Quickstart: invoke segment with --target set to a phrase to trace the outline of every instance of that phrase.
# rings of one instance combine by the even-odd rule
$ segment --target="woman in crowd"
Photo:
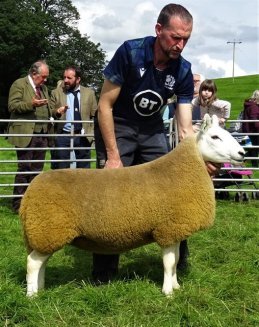
[[[255,90],[250,98],[245,100],[244,103],[243,119],[246,120],[258,120],[255,122],[243,122],[242,125],[242,132],[245,133],[259,133],[259,90]],[[253,146],[258,146],[259,144],[259,135],[248,135],[251,140]],[[257,148],[253,148],[248,151],[248,156],[254,157],[258,158],[259,149]],[[252,166],[254,167],[258,167],[258,159],[256,160],[251,160]]]

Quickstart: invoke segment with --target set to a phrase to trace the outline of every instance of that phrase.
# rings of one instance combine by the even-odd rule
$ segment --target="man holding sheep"
[[[191,102],[193,98],[193,77],[191,69],[191,64],[182,57],[181,53],[189,39],[192,31],[193,21],[191,14],[181,5],[173,4],[168,4],[162,10],[155,25],[156,37],[147,37],[126,41],[119,47],[104,71],[105,78],[98,106],[98,117],[95,122],[95,136],[98,168],[118,168],[151,161],[167,153],[168,149],[164,131],[163,121],[160,112],[161,107],[175,94],[177,98],[177,105],[176,114],[180,139],[193,134]],[[119,256],[93,254],[93,280],[98,283],[107,282],[115,276],[118,270]],[[180,253],[180,260],[186,261],[188,251],[186,242]]]

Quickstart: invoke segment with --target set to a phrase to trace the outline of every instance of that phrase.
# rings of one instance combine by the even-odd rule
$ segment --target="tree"
[[[100,48],[100,44],[95,44],[89,40],[89,36],[82,36],[77,28],[77,23],[79,19],[79,13],[70,0],[1,0],[0,25],[0,57],[1,55],[0,69],[2,73],[2,77],[0,81],[0,95],[7,96],[11,85],[13,81],[22,75],[26,75],[31,63],[39,59],[46,59],[51,68],[49,83],[50,88],[55,87],[57,82],[62,76],[65,66],[69,64],[76,64],[80,66],[83,72],[83,81],[86,85],[93,86],[98,94],[102,80],[102,72],[105,62],[105,52]]]
[[[70,38],[64,41],[60,46],[55,48],[51,53],[47,61],[54,67],[56,67],[55,72],[52,76],[54,80],[60,79],[62,77],[64,69],[64,62],[65,66],[70,65],[75,65],[80,67],[83,73],[82,80],[82,84],[93,87],[98,94],[99,94],[103,79],[102,71],[104,67],[105,59],[105,54],[100,48],[100,44],[98,43],[96,44],[89,40],[89,36],[82,36],[78,31],[74,31]],[[55,75],[60,72],[59,76]]]

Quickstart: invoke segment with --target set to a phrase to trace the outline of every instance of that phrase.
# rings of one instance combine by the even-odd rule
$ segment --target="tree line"
[[[50,67],[50,75],[47,84],[50,90],[56,87],[56,84],[62,77],[65,66],[70,65],[76,65],[80,67],[83,73],[82,80],[82,85],[93,87],[98,95],[103,81],[102,71],[105,65],[105,53],[101,48],[100,43],[95,43],[91,41],[89,36],[81,34],[77,26],[80,16],[77,8],[73,5],[71,0],[0,0],[0,69],[1,73],[0,84],[0,118],[7,118],[7,100],[10,87],[13,82],[18,78],[26,75],[31,64],[40,59],[45,59]]]

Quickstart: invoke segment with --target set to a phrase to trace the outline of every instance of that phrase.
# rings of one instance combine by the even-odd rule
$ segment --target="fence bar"
[[[221,178],[220,175],[212,179],[214,183],[223,182],[232,182],[237,184],[227,185],[232,188],[219,187],[215,187],[215,191],[222,192],[259,192],[258,185],[259,179],[252,176],[252,174],[259,171],[259,168],[255,167],[245,167],[244,165],[240,167],[222,167],[221,172],[225,174],[230,171],[234,173],[236,171],[240,173],[250,170],[251,174],[248,178]],[[63,147],[61,148],[50,147],[40,148],[31,148],[35,151],[40,150],[50,151],[53,150],[57,151],[70,150],[70,159],[63,160],[59,159],[33,160],[36,162],[53,163],[58,162],[69,162],[71,169],[76,162],[95,162],[97,159],[76,159],[73,155],[74,150],[89,150],[94,151],[96,146],[92,145],[89,147],[74,147],[74,136],[73,124],[81,121],[72,121],[66,121],[72,124],[71,134],[46,134],[46,137],[54,138],[58,136],[60,137],[71,136],[70,143],[70,148]],[[5,171],[7,166],[11,164],[15,165],[19,162],[17,159],[11,160],[0,157],[0,167],[2,163],[4,166],[4,171],[0,168],[0,175],[5,176],[9,176],[21,174],[32,174],[34,175],[42,172],[37,171],[20,172],[14,171]],[[177,125],[176,119],[172,118],[164,123],[169,124],[169,127],[167,136],[173,148],[179,143]],[[27,150],[27,148],[18,148],[12,146],[0,148],[0,155],[10,152],[17,151]],[[0,183],[1,190],[6,191],[4,188],[8,188],[9,193],[11,187],[24,185],[26,186],[29,184],[16,184],[8,181],[6,182]],[[247,136],[259,135],[259,133],[239,133],[235,132],[231,134],[238,139]],[[12,134],[12,136],[23,137],[32,136],[41,138],[42,134]],[[3,195],[0,190],[0,198],[7,198],[22,197],[22,195],[4,194]],[[246,152],[252,148],[258,149],[259,145],[242,145]],[[236,122],[257,122],[257,120],[228,120],[227,123]],[[5,119],[0,119],[0,123],[12,122],[17,120]],[[247,156],[244,160],[259,160],[258,157]],[[93,134],[85,134],[83,135],[79,134],[75,137],[93,137]],[[50,123],[50,120],[37,120],[36,123]],[[59,120],[55,120],[54,124],[64,123],[64,121]],[[33,121],[23,120],[18,121],[22,123],[28,123]],[[7,138],[9,134],[3,133],[0,137]],[[82,121],[88,123],[93,125],[93,121]],[[251,188],[243,188],[248,184]],[[23,163],[31,161],[26,160],[22,160]],[[256,185],[256,187],[252,189],[252,185]],[[241,188],[239,184],[243,184]],[[200,121],[192,121],[195,122],[202,122]]]

